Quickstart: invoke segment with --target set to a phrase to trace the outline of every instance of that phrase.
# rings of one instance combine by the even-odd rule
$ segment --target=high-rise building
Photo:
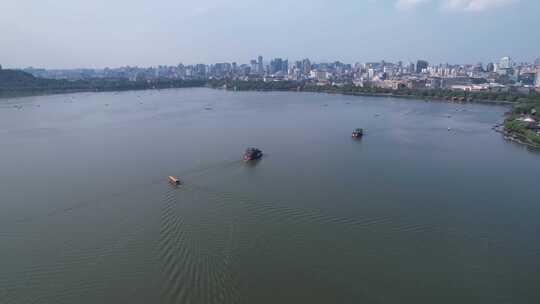
[[[418,60],[416,66],[416,73],[418,74],[422,72],[423,70],[428,68],[429,63],[427,61],[423,60]]]
[[[271,59],[270,66],[270,73],[273,74],[274,74],[281,70],[282,60],[281,58],[276,58],[272,60]]]
[[[278,72],[285,73],[285,75],[288,71],[288,60],[284,60],[280,58],[276,58],[270,62],[270,73],[273,74],[280,73]]]
[[[517,82],[521,83],[522,85],[535,86],[536,72],[536,71],[530,73],[528,72],[521,73],[518,75]]]
[[[507,69],[511,68],[511,58],[509,57],[502,57],[499,62],[499,66],[498,64],[499,69]]]
[[[196,78],[203,79],[207,77],[207,68],[205,64],[196,64],[193,69],[193,72],[192,76]]]
[[[250,65],[251,73],[253,74],[257,74],[259,73],[258,62],[256,60],[252,60],[250,61]]]
[[[486,72],[494,72],[495,70],[495,66],[494,64],[490,62],[490,64],[489,62],[486,66]]]
[[[263,74],[264,71],[262,70],[264,69],[263,64],[263,57],[259,55],[258,58],[257,62],[258,66],[257,69],[259,74]]]
[[[311,71],[311,65],[310,60],[306,58],[302,62],[303,73],[306,75],[309,75]]]
[[[372,80],[375,75],[376,70],[371,68],[367,70],[369,80]]]
[[[412,74],[413,73],[415,72],[415,64],[412,62],[411,61],[408,65],[408,70],[407,72]]]
[[[399,74],[401,74],[403,70],[403,63],[402,61],[398,61],[396,69],[396,72]]]
[[[211,72],[214,76],[218,76],[221,77],[225,76],[231,72],[232,70],[231,64],[229,63],[217,63],[212,67]]]
[[[497,67],[497,73],[502,76],[511,76],[513,73],[512,69],[512,65],[511,58],[509,57],[504,57],[500,59],[500,60]]]

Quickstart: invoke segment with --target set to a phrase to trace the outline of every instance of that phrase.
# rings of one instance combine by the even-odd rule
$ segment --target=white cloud
[[[397,0],[395,4],[396,8],[405,10],[412,9],[418,6],[419,4],[431,1],[432,2],[439,2],[442,8],[452,10],[479,11],[484,11],[490,9],[507,6],[520,0]]]
[[[399,9],[411,9],[415,7],[419,4],[423,2],[425,2],[428,0],[398,0],[396,3],[396,7]]]
[[[516,2],[516,0],[445,0],[443,4],[443,8],[471,11],[482,11],[494,8],[505,6]]]

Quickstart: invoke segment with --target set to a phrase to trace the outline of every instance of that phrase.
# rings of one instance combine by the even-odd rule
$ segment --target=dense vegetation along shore
[[[540,149],[540,114],[537,112],[540,111],[540,102],[536,101],[530,102],[522,102],[514,105],[511,112],[507,113],[503,126],[497,130],[503,133],[506,139],[535,148]]]
[[[206,81],[202,80],[181,80],[163,79],[148,81],[144,80],[136,81],[130,81],[124,78],[100,78],[84,80],[77,80],[73,81],[38,78],[26,72],[14,70],[0,70],[0,97],[13,97],[39,95],[79,92],[90,92],[140,90],[151,89],[179,88],[184,87],[202,87],[206,85]]]
[[[518,102],[540,102],[540,94],[533,94],[525,95],[516,93],[500,92],[472,92],[458,91],[446,89],[419,89],[415,90],[404,88],[397,90],[387,88],[371,87],[361,87],[350,84],[340,86],[324,85],[325,86],[309,83],[300,83],[293,81],[277,81],[273,82],[253,81],[219,80],[208,80],[208,86],[215,88],[224,88],[230,90],[247,91],[251,90],[260,91],[294,91],[317,92],[332,93],[348,95],[356,95],[379,96],[443,100],[462,102],[487,102],[507,104]]]

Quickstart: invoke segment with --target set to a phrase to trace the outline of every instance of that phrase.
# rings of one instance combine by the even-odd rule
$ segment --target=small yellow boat
[[[168,176],[168,180],[171,184],[176,185],[181,185],[181,180],[174,176]]]

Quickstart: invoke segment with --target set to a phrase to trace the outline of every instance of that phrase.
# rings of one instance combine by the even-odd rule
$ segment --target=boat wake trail
[[[232,259],[233,251],[231,243],[234,232],[234,225],[229,225],[230,229],[224,233],[229,236],[224,237],[223,232],[214,230],[208,222],[216,217],[216,213],[209,212],[208,217],[192,217],[198,214],[203,214],[201,209],[192,207],[203,204],[205,209],[211,205],[219,207],[216,203],[216,197],[207,196],[187,186],[179,190],[169,190],[164,196],[161,216],[159,250],[159,255],[163,276],[162,290],[161,295],[163,303],[240,303],[240,297],[235,287],[235,280],[228,269]]]

